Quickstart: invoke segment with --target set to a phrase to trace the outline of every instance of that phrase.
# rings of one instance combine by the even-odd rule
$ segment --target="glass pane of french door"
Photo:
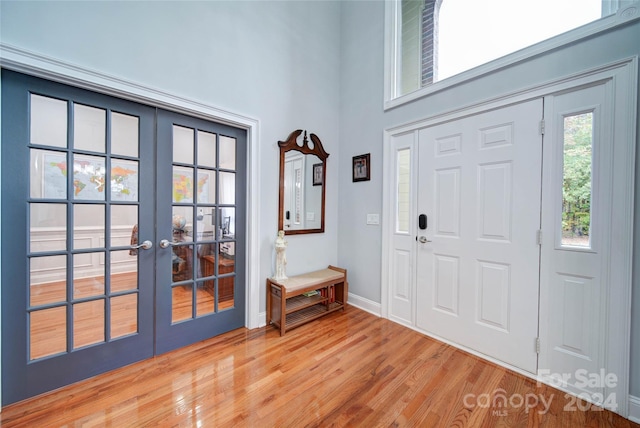
[[[115,112],[121,120],[112,121],[112,110],[84,105],[71,101],[30,93],[29,102],[39,107],[30,111],[29,117],[31,125],[29,182],[30,194],[27,210],[29,214],[29,299],[28,312],[30,361],[113,340],[137,333],[138,305],[122,305],[123,301],[138,302],[138,250],[124,249],[137,239],[139,192],[139,117]],[[49,147],[47,128],[62,129],[68,126],[72,130],[66,143],[57,140],[55,149]],[[124,146],[119,139],[127,139],[128,154],[117,150]],[[50,110],[61,111],[50,114]]]
[[[106,96],[2,70],[3,103],[2,132],[2,221],[3,385],[3,404],[7,404],[153,355],[153,251],[130,248],[146,239],[153,239],[153,193],[140,191],[154,187],[154,109]]]
[[[246,132],[235,128],[173,113],[160,111],[158,115],[158,193],[157,202],[159,248],[156,255],[158,285],[157,296],[158,306],[156,352],[161,353],[244,325],[244,253]]]

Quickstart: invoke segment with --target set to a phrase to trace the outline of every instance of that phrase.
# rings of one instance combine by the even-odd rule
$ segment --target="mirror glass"
[[[284,230],[286,235],[310,233],[323,233],[324,229],[326,160],[329,155],[325,152],[319,139],[315,134],[310,134],[311,142],[308,141],[306,130],[301,138],[303,130],[296,130],[290,134],[287,140],[279,142],[280,150],[280,178],[278,230]]]

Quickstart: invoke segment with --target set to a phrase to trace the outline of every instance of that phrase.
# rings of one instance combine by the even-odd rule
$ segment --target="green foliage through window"
[[[584,246],[589,247],[589,242],[591,219],[592,175],[593,116],[593,112],[564,117],[564,142],[563,175],[562,245]]]

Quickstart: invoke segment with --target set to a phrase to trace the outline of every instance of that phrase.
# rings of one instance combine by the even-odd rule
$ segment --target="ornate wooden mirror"
[[[286,235],[316,233],[324,233],[326,160],[329,154],[325,152],[320,140],[314,133],[310,134],[311,144],[310,144],[305,130],[301,143],[297,142],[304,130],[294,130],[286,140],[277,142],[280,148],[280,170],[278,230],[284,230]]]

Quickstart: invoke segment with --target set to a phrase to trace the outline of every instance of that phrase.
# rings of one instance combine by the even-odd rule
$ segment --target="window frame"
[[[384,34],[384,101],[383,110],[388,110],[480,77],[491,73],[503,68],[523,62],[534,57],[606,31],[639,18],[637,3],[625,7],[619,0],[614,0],[605,12],[614,13],[602,18],[501,57],[442,80],[420,88],[415,91],[402,95],[398,95],[399,91],[400,59],[400,28],[399,21],[401,17],[401,0],[385,1]],[[616,13],[610,11],[618,9]]]

